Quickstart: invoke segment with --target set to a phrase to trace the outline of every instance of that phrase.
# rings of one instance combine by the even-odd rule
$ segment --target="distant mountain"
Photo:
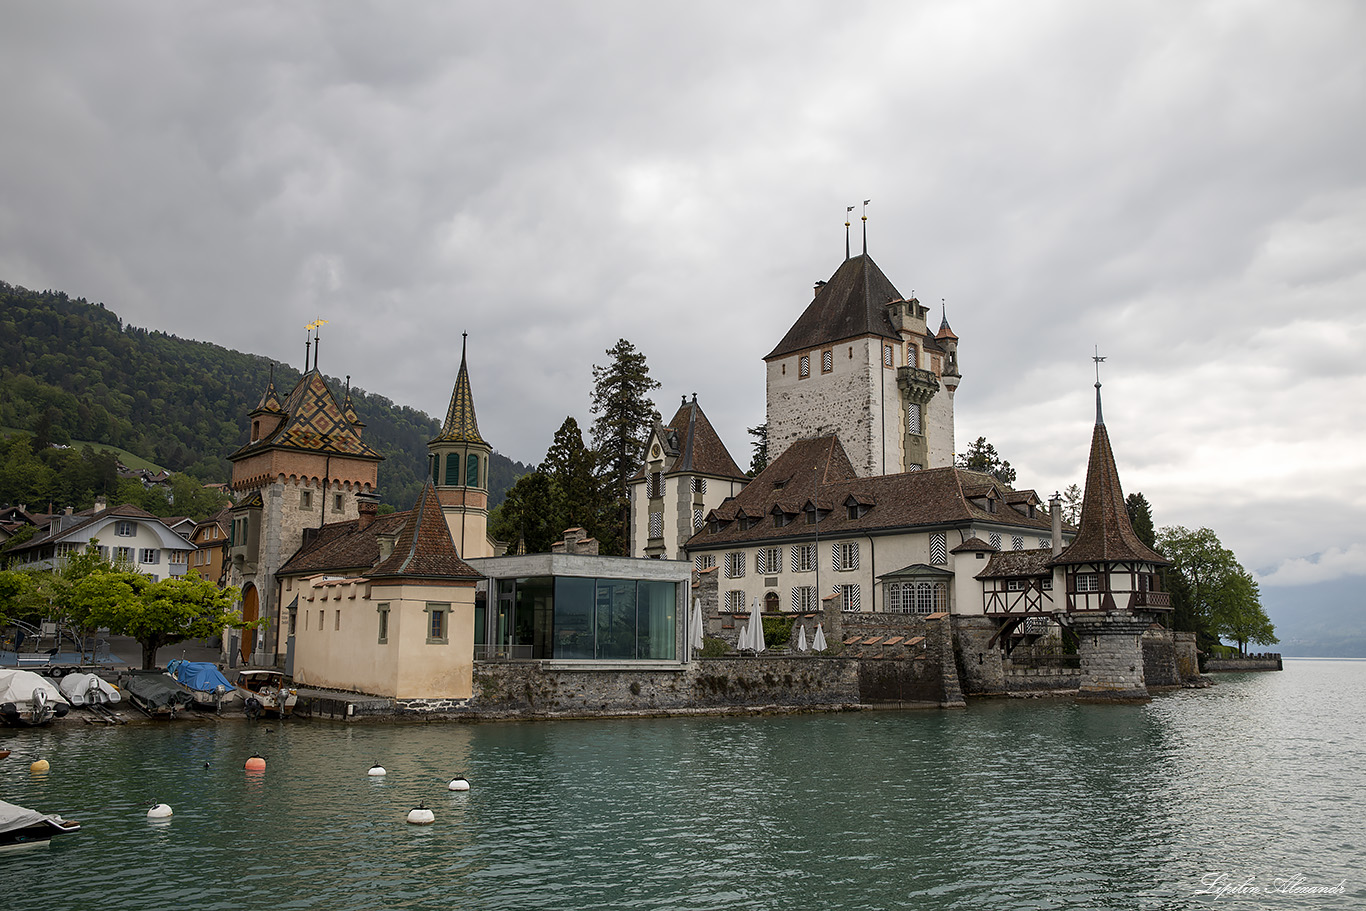
[[[35,292],[0,281],[0,426],[24,429],[57,444],[74,438],[117,446],[206,483],[230,480],[229,454],[247,442],[247,412],[256,405],[269,377],[272,363],[266,358],[128,325],[103,305],[51,291]],[[427,444],[440,430],[439,422],[422,412],[396,404],[383,396],[352,388],[352,400],[365,425],[365,440],[387,458],[379,469],[382,501],[404,510],[416,500],[427,471]],[[499,503],[516,478],[532,469],[495,452],[489,462],[490,507]],[[287,365],[275,364],[275,383],[284,395],[301,375]],[[328,378],[340,397],[343,382]]]
[[[1366,602],[1360,576],[1307,585],[1285,587],[1263,586],[1260,591],[1262,603],[1274,625],[1281,644],[1264,649],[1295,657],[1337,657],[1366,658]]]

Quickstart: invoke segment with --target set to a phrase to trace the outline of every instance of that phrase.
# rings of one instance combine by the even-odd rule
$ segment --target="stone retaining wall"
[[[1208,672],[1229,671],[1278,671],[1283,670],[1282,656],[1278,653],[1269,653],[1236,658],[1207,658],[1204,670]]]

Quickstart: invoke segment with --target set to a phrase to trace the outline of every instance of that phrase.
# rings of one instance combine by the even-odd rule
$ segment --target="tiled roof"
[[[479,433],[465,355],[462,347],[462,358],[444,425],[436,441],[467,442],[488,445]]]
[[[228,457],[234,461],[264,450],[280,448],[379,460],[384,458],[362,440],[359,428],[350,422],[319,371],[312,369],[301,378],[283,405],[285,420],[267,437],[247,444]]]
[[[124,517],[134,519],[149,519],[164,525],[164,521],[147,511],[131,504],[125,504],[106,509],[96,514],[92,508],[80,511],[67,518],[74,521],[62,524],[56,531],[49,531],[50,523],[39,527],[43,529],[32,538],[10,551],[11,554],[18,554],[66,538],[87,528],[94,523],[112,517]],[[52,520],[60,521],[64,514],[60,513],[52,516]]]
[[[272,377],[260,401],[252,413],[265,412],[279,412],[283,410]]]
[[[902,299],[902,295],[867,254],[847,258],[816,294],[811,303],[765,360],[840,340],[870,335],[900,340],[900,336],[889,320],[883,306],[887,302]]]
[[[1040,576],[1051,575],[1051,549],[1029,549],[1021,550],[1001,551],[993,554],[989,559],[984,570],[976,575],[977,579],[1007,577]]]
[[[1136,561],[1167,565],[1169,561],[1142,543],[1132,529],[1107,430],[1100,414],[1100,392],[1097,385],[1097,422],[1094,429],[1079,531],[1071,544],[1054,559],[1054,564],[1069,564],[1126,561]]]
[[[371,570],[368,575],[373,578],[393,576],[428,579],[483,579],[480,573],[461,559],[450,536],[450,530],[436,495],[435,488],[429,478],[389,557]]]
[[[839,441],[834,436],[797,441],[733,499],[712,511],[711,517],[730,523],[713,533],[709,522],[687,542],[688,548],[704,548],[810,536],[814,530],[801,517],[786,526],[775,526],[771,514],[777,505],[790,514],[803,511],[813,498],[812,465],[816,466],[821,475],[818,508],[826,513],[818,525],[821,537],[893,531],[897,529],[978,522],[1040,530],[1050,527],[1045,518],[1029,519],[1010,509],[1001,514],[990,514],[972,505],[962,494],[957,468],[942,468],[863,478],[857,478]],[[857,518],[850,518],[845,506],[850,499],[876,504]],[[746,529],[736,516],[760,517],[754,526]],[[775,489],[775,480],[784,486]]]
[[[383,516],[376,516],[367,528],[360,529],[358,520],[350,520],[323,525],[312,538],[290,557],[278,571],[279,576],[324,572],[368,571],[379,560],[379,540],[380,536],[397,534],[409,517],[409,512],[396,512]]]
[[[962,552],[996,551],[999,549],[975,536],[965,540],[960,544],[951,549],[950,552],[956,554]]]
[[[938,566],[921,563],[916,563],[879,576],[879,580],[894,580],[902,578],[918,578],[928,576],[951,576],[955,574],[945,566]]]
[[[697,402],[695,395],[692,402],[684,402],[668,425],[677,435],[678,457],[666,470],[666,474],[692,473],[732,478],[746,478],[745,474],[738,467]]]

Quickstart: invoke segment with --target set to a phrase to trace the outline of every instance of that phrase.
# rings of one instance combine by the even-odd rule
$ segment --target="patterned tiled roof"
[[[389,557],[371,570],[368,575],[373,578],[396,576],[429,579],[483,579],[480,573],[461,559],[451,538],[449,527],[442,511],[433,483],[429,479],[401,532]]]
[[[678,457],[667,470],[665,474],[692,473],[731,478],[746,478],[745,474],[738,467],[697,402],[695,395],[692,402],[684,402],[667,427],[678,434]]]
[[[269,383],[258,404],[252,413],[265,412],[279,412],[283,410],[272,378]]]
[[[287,449],[379,460],[384,458],[361,439],[360,430],[348,419],[319,371],[313,368],[302,377],[282,406],[286,416],[280,426],[267,436],[244,446],[228,458],[236,460],[267,449]]]
[[[1054,559],[1054,564],[1098,563],[1124,561],[1136,561],[1167,565],[1169,561],[1142,543],[1132,529],[1107,430],[1101,416],[1099,383],[1097,386],[1097,420],[1093,434],[1079,531],[1071,544]]]
[[[488,445],[479,432],[464,350],[462,349],[462,357],[446,418],[441,432],[436,441],[467,442]]]

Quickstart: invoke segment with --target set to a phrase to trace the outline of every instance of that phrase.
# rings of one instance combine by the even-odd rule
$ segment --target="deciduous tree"
[[[1261,606],[1257,584],[1237,560],[1232,551],[1224,547],[1214,532],[1207,527],[1192,531],[1178,525],[1161,528],[1156,537],[1157,549],[1172,562],[1166,573],[1168,589],[1172,596],[1174,629],[1196,632],[1202,649],[1217,644],[1218,636],[1227,636],[1238,642],[1241,651],[1248,642],[1275,642],[1274,629]]]
[[[143,669],[154,669],[157,649],[191,638],[207,638],[218,635],[226,628],[246,628],[259,625],[265,621],[243,622],[240,613],[232,607],[240,597],[237,588],[219,588],[192,571],[184,576],[168,578],[152,584],[138,574],[116,573],[93,575],[82,583],[88,590],[84,596],[93,607],[92,617],[115,633],[132,637],[142,646]],[[140,592],[134,579],[141,579],[146,583]]]

